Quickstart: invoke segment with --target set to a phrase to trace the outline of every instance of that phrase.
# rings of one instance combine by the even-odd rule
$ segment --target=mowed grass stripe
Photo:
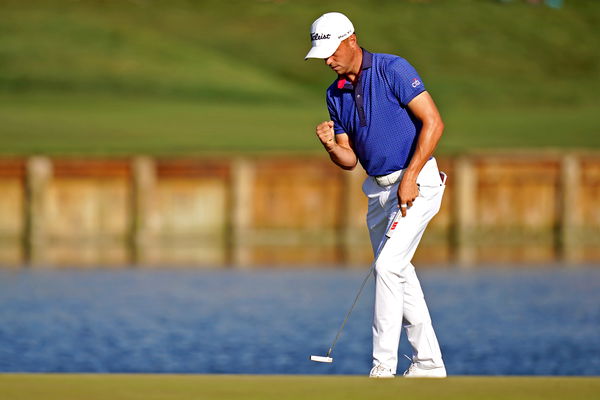
[[[324,399],[332,400],[341,399],[389,398],[406,397],[442,400],[447,399],[591,399],[600,397],[600,378],[594,377],[452,377],[443,380],[427,379],[411,380],[407,379],[373,380],[366,377],[348,376],[198,375],[170,375],[142,374],[138,375],[108,374],[0,374],[0,398],[7,400],[24,400],[39,399],[52,400],[85,399],[89,400],[102,399],[142,399],[146,400],[161,399],[177,400],[184,399]]]
[[[314,135],[314,125],[328,118],[324,100],[295,104],[245,104],[232,102],[216,103],[176,100],[86,95],[73,95],[25,94],[17,96],[0,95],[0,156],[42,154],[57,156],[84,155],[119,156],[134,154],[177,156],[191,156],[217,152],[234,153],[296,152],[322,154],[322,148]],[[541,148],[600,149],[600,124],[597,117],[597,108],[590,107],[570,108],[543,108],[532,110],[505,108],[490,110],[477,110],[459,107],[451,110],[442,110],[447,128],[438,147],[438,154],[458,153],[475,149]]]

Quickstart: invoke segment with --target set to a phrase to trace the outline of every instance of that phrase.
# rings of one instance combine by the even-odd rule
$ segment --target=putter
[[[387,241],[393,234],[398,224],[398,220],[401,216],[400,210],[398,210],[395,215],[381,243],[380,244],[376,255],[367,274],[364,279],[357,294],[338,331],[333,342],[325,356],[311,355],[310,360],[315,362],[328,363],[332,363],[333,359],[331,355],[343,329],[351,314],[363,290],[366,283],[373,272],[377,261],[381,252],[383,249]]]

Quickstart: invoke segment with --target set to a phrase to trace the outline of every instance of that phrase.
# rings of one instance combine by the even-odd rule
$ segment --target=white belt
[[[375,176],[373,177],[376,181],[379,186],[389,186],[394,184],[398,182],[402,176],[404,170],[398,170],[387,175],[381,176]]]

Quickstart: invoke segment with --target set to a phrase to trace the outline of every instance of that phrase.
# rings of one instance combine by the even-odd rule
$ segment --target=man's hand
[[[319,139],[323,145],[328,151],[332,149],[336,144],[334,129],[333,130],[334,125],[333,121],[325,121],[316,126],[316,134]]]
[[[408,209],[412,206],[414,200],[418,197],[419,193],[418,187],[416,182],[416,178],[404,175],[399,185],[398,190],[398,202],[400,209],[402,217],[405,217]]]
[[[348,135],[345,133],[334,134],[334,121],[325,121],[316,126],[316,134],[318,138],[334,163],[343,169],[348,170],[353,170],[358,161],[351,144]]]

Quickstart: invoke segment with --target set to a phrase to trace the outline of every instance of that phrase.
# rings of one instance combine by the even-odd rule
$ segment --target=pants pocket
[[[445,185],[432,186],[428,186],[420,185],[419,188],[419,197],[421,197],[427,199],[431,199],[437,196],[444,191],[445,187]]]

